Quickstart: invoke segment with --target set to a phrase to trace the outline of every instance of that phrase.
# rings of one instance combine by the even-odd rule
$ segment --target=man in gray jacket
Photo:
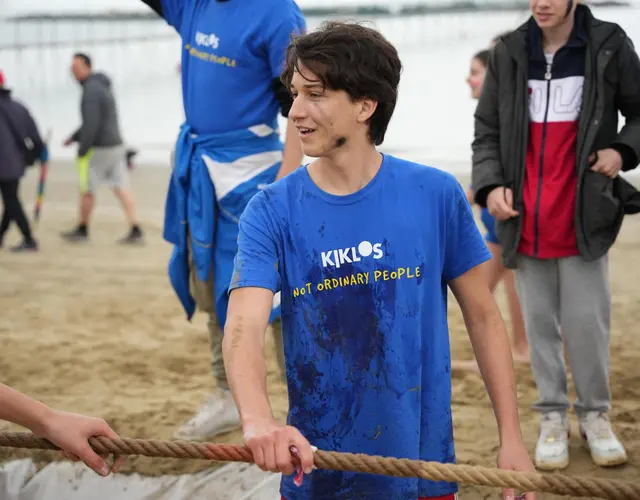
[[[63,238],[71,242],[81,242],[89,239],[88,226],[94,205],[96,190],[102,182],[110,186],[122,205],[131,228],[129,234],[119,242],[133,244],[143,242],[143,234],[136,217],[134,204],[126,160],[126,152],[120,134],[117,109],[109,78],[102,73],[93,72],[91,59],[87,54],[77,53],[73,58],[71,70],[75,78],[83,87],[81,106],[82,126],[65,141],[66,146],[78,142],[77,165],[79,171],[81,199],[79,225],[73,230],[62,234]]]
[[[532,17],[518,29],[502,38],[493,49],[475,116],[472,181],[475,201],[496,217],[496,229],[506,267],[516,268],[516,283],[525,318],[532,368],[540,398],[534,407],[542,413],[540,434],[536,449],[536,466],[546,470],[565,468],[569,463],[569,436],[567,382],[563,351],[564,342],[578,397],[574,405],[582,435],[596,464],[607,467],[627,462],[626,451],[614,433],[607,416],[612,404],[609,377],[609,349],[611,302],[607,255],[618,234],[624,215],[640,211],[639,193],[617,173],[634,169],[640,158],[640,61],[630,39],[618,25],[594,18],[589,8],[573,0],[531,0]],[[618,132],[619,111],[625,118],[625,126]]]

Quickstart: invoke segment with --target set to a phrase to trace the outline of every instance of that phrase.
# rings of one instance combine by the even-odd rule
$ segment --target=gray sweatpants
[[[530,351],[532,369],[540,397],[533,407],[543,413],[554,411],[565,413],[570,406],[567,393],[567,378],[563,352],[563,340],[578,397],[573,407],[579,416],[589,411],[607,412],[610,408],[609,356],[611,296],[608,272],[608,255],[590,263],[579,257],[540,260],[519,255],[515,274],[518,293],[524,316]]]

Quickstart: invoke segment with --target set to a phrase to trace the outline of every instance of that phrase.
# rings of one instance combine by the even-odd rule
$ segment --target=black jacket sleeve
[[[622,171],[628,171],[634,169],[638,163],[638,157],[635,152],[632,148],[624,144],[620,143],[613,143],[611,147],[619,153],[622,159]]]
[[[496,187],[504,185],[504,173],[500,158],[500,130],[499,117],[498,86],[496,64],[496,57],[499,57],[497,46],[491,53],[480,98],[474,116],[474,139],[472,143],[472,187],[475,202],[482,207],[486,207],[488,194]]]
[[[635,169],[640,159],[640,59],[630,39],[626,37],[618,54],[618,68],[620,77],[616,97],[616,106],[625,118],[625,123],[611,147],[615,149],[621,154],[623,161],[623,171]]]
[[[162,10],[161,0],[141,0],[159,15],[159,16],[164,18],[164,16]]]

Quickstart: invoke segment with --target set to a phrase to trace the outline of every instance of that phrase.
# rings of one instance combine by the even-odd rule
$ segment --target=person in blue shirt
[[[169,266],[170,281],[190,321],[196,308],[209,315],[208,324],[212,354],[212,370],[218,388],[192,419],[178,429],[176,439],[201,440],[240,427],[239,416],[229,389],[221,353],[222,333],[225,324],[229,285],[237,246],[238,221],[249,200],[264,187],[301,166],[302,152],[295,128],[287,127],[284,145],[280,138],[277,115],[287,116],[292,99],[279,79],[283,66],[286,48],[292,36],[305,31],[305,20],[294,0],[143,0],[180,34],[182,42],[181,64],[183,101],[186,118],[176,142],[174,168],[167,196],[163,237],[174,246]],[[282,351],[279,321],[279,295],[273,299],[271,317],[278,353]],[[280,353],[279,360],[283,372],[283,358]]]
[[[317,31],[295,38],[289,46],[282,79],[294,97],[289,116],[297,128],[305,155],[318,159],[270,185],[251,199],[241,218],[223,346],[226,371],[242,422],[244,439],[261,469],[282,473],[281,496],[286,500],[392,499],[397,500],[435,499],[454,500],[457,484],[336,471],[313,470],[313,448],[450,463],[455,461],[451,406],[450,348],[447,315],[448,286],[462,309],[478,363],[495,410],[501,444],[497,463],[504,469],[534,471],[520,431],[512,356],[505,326],[480,264],[491,258],[459,182],[449,173],[378,152],[396,104],[401,65],[396,49],[377,31],[357,24],[329,23]],[[280,293],[289,400],[287,425],[274,419],[267,392],[264,338],[274,294]],[[516,496],[514,490],[504,490],[505,499]],[[303,477],[292,477],[298,463]]]

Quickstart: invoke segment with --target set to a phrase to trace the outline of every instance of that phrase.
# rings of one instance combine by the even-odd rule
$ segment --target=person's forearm
[[[287,175],[300,167],[303,157],[302,145],[296,128],[291,119],[288,119],[285,140],[282,164],[275,180],[277,180]]]
[[[257,342],[256,338],[264,339],[264,332],[249,332],[243,324],[240,318],[229,318],[225,331],[223,343],[223,357],[228,381],[244,427],[256,422],[272,419],[273,415],[268,396],[267,387],[266,366],[264,356],[264,341]]]
[[[495,412],[501,443],[515,438],[522,439],[517,404],[517,396],[512,354],[506,329],[498,308],[494,303],[492,308],[488,310],[479,317],[471,320],[468,328],[475,355]]]
[[[3,384],[0,384],[0,419],[9,421],[29,429],[35,433],[42,433],[46,425],[48,418],[54,411],[46,405],[27,396]]]

